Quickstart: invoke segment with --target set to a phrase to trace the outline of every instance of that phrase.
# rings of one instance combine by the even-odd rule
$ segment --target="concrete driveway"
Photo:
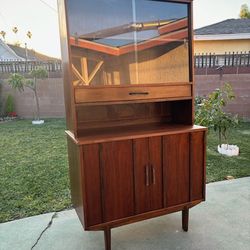
[[[250,250],[250,177],[208,184],[207,187],[207,201],[195,207],[190,210],[190,216],[189,231],[186,233],[181,230],[181,213],[176,213],[141,222],[136,223],[112,229],[112,250],[165,250],[169,249],[204,250]],[[100,250],[104,248],[103,232],[84,232],[74,210],[69,210],[57,213],[53,218],[51,226],[46,229],[49,222],[54,214],[50,213],[5,223],[0,224],[0,250],[30,250],[34,244],[33,249],[42,250]]]

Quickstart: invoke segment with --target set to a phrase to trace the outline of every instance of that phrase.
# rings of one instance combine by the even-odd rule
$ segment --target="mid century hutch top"
[[[205,199],[205,128],[194,125],[194,86],[193,61],[192,0],[58,0],[63,68],[67,127],[68,147],[72,200],[82,224],[86,230],[104,230],[105,234],[106,250],[111,248],[110,229],[117,226],[177,211],[182,211],[183,221],[183,229],[187,231],[188,221],[188,209]]]

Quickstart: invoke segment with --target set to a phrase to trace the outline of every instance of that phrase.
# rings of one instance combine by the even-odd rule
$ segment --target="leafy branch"
[[[214,131],[218,132],[219,142],[220,146],[222,143],[222,139],[223,137],[228,145],[228,130],[233,127],[235,127],[238,123],[238,117],[225,112],[224,113],[224,109],[229,102],[236,98],[234,94],[231,86],[229,83],[225,83],[219,90],[219,88],[209,94],[207,98],[203,98],[199,97],[196,98],[196,108],[195,119],[196,123],[200,125],[209,127],[214,129]]]
[[[27,79],[22,75],[17,73],[11,74],[10,78],[9,78],[8,82],[12,88],[18,90],[19,92],[23,92],[25,87],[26,87],[32,90],[33,91],[36,103],[36,119],[39,120],[40,120],[40,108],[38,95],[37,90],[37,80],[40,79],[42,80],[48,77],[48,71],[42,68],[38,68],[33,70],[29,73],[29,78]]]

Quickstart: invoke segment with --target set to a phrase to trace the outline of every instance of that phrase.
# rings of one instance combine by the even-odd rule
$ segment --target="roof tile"
[[[203,27],[195,30],[195,35],[207,35],[226,34],[233,34],[246,33],[250,33],[250,19],[227,19],[227,20]]]

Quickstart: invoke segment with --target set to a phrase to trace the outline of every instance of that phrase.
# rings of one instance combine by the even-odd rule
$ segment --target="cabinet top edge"
[[[119,88],[124,89],[147,87],[166,87],[166,88],[170,86],[188,86],[186,85],[192,86],[193,84],[193,82],[170,82],[168,83],[160,83],[142,84],[133,84],[115,85],[111,85],[93,86],[78,86],[74,87],[75,90],[82,89],[119,89]]]
[[[67,130],[65,131],[68,136],[75,144],[79,145],[96,144],[98,143],[109,142],[127,140],[143,138],[148,137],[162,136],[166,135],[186,133],[202,131],[207,131],[206,127],[194,125],[179,125],[175,124],[171,125],[161,124],[163,125],[158,125],[152,124],[154,125],[149,125],[145,126],[143,131],[141,127],[133,126],[126,131],[122,131],[122,129],[116,129],[116,131],[113,131],[114,128],[109,128],[105,130],[91,130],[85,131],[85,134],[76,138],[72,132]]]

